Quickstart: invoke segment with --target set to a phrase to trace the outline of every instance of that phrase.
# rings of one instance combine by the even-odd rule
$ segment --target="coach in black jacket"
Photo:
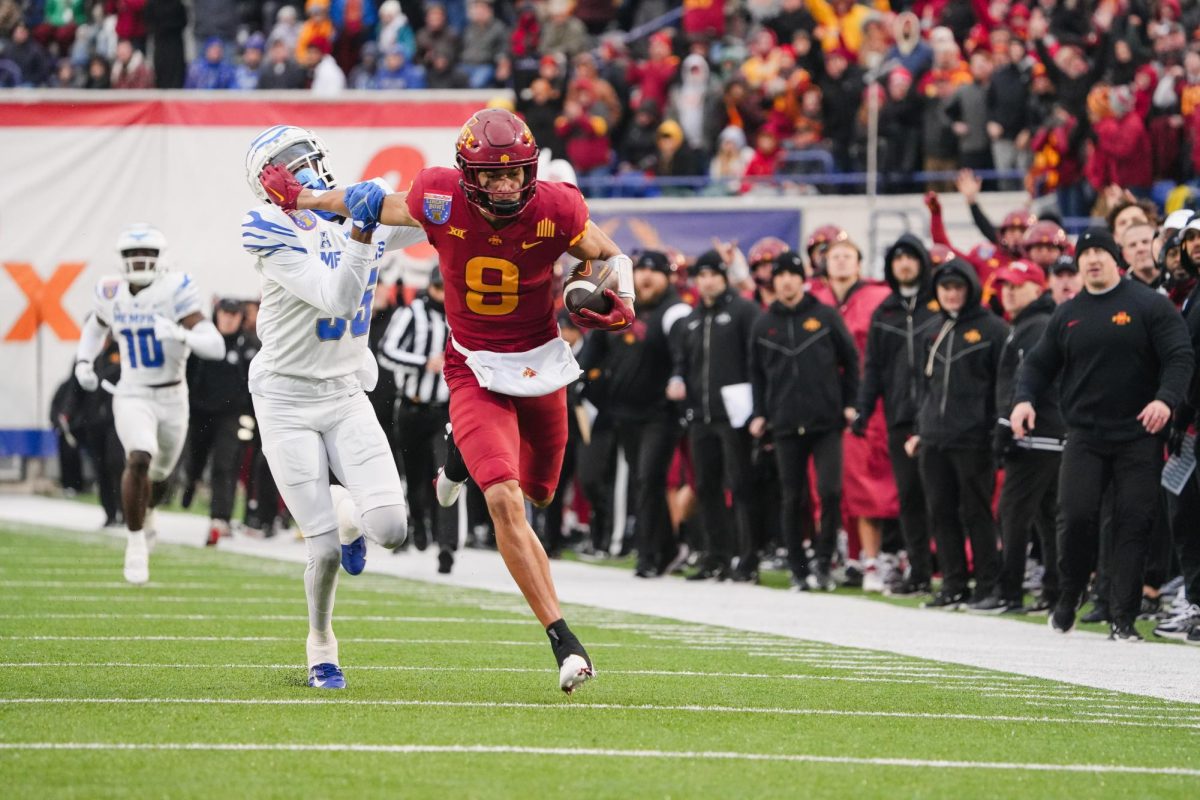
[[[752,539],[750,505],[752,498],[749,437],[742,421],[739,427],[732,426],[722,393],[723,387],[749,388],[748,352],[751,329],[760,312],[755,304],[742,298],[729,288],[725,263],[718,251],[710,250],[699,256],[694,266],[701,303],[680,325],[674,344],[674,373],[667,387],[668,399],[685,401],[702,526],[705,532],[707,556],[700,570],[689,579],[731,578],[730,564],[734,546],[744,553]],[[737,538],[731,537],[724,496],[726,486],[732,491]]]
[[[938,324],[939,314],[931,283],[931,259],[920,239],[911,234],[903,234],[885,254],[885,278],[893,292],[874,312],[868,334],[863,377],[857,404],[858,413],[851,430],[857,435],[865,435],[866,426],[881,396],[887,428],[889,453],[898,490],[901,528],[910,563],[909,575],[899,584],[889,587],[889,594],[903,596],[929,592],[931,576],[931,558],[925,494],[917,464],[905,451],[905,444],[912,434],[918,408],[917,383],[922,367],[922,341],[926,333]]]
[[[1056,377],[1060,375],[1062,411],[1069,432],[1062,460],[1059,494],[1065,522],[1059,553],[1060,598],[1049,620],[1052,628],[1065,633],[1074,626],[1076,610],[1088,580],[1096,550],[1101,497],[1110,479],[1114,488],[1113,553],[1114,572],[1110,590],[1111,638],[1128,641],[1141,639],[1133,625],[1139,609],[1147,547],[1158,504],[1159,479],[1163,463],[1160,437],[1174,409],[1185,399],[1193,369],[1193,353],[1185,323],[1170,301],[1137,281],[1122,280],[1118,269],[1119,249],[1106,228],[1085,231],[1075,248],[1086,290],[1060,306],[1051,317],[1043,337],[1026,360],[1019,374],[1016,403],[1011,415],[1014,436],[1021,438],[1041,420],[1034,406]]]
[[[847,418],[854,417],[853,401],[858,390],[858,359],[856,346],[839,313],[804,292],[804,263],[799,253],[788,251],[777,256],[773,269],[773,286],[777,299],[754,324],[751,336],[750,365],[754,404],[750,433],[758,439],[771,429],[782,489],[782,523],[794,585],[817,589],[833,589],[829,568],[841,523],[842,433]],[[811,513],[807,466],[811,456],[815,465],[822,512],[814,564],[807,566],[802,538],[801,513]],[[747,553],[742,559],[756,559],[756,553]]]
[[[972,602],[971,610],[992,613],[1024,613],[1023,587],[1030,531],[1035,528],[1041,540],[1043,563],[1047,565],[1041,597],[1035,608],[1040,611],[1054,607],[1058,593],[1056,554],[1058,504],[1057,481],[1066,432],[1058,402],[1059,383],[1052,384],[1039,400],[1040,413],[1036,435],[1014,440],[1006,411],[1013,407],[1019,367],[1040,339],[1055,308],[1052,295],[1046,291],[1046,276],[1040,266],[1028,261],[1016,261],[994,274],[1003,307],[1012,319],[1012,329],[1002,349],[996,387],[996,404],[1001,417],[996,429],[995,453],[1003,462],[1006,472],[1000,500],[1000,519],[1003,541],[1001,576],[997,595]]]
[[[666,486],[669,467],[682,433],[677,406],[666,397],[666,388],[673,366],[670,338],[676,326],[692,313],[692,308],[682,300],[670,282],[670,264],[666,255],[657,251],[646,251],[637,256],[634,266],[637,318],[624,332],[592,334],[581,366],[589,373],[599,369],[598,386],[603,387],[605,410],[613,423],[612,446],[619,444],[631,469],[633,494],[630,505],[636,519],[638,561],[635,574],[639,577],[655,577],[673,559],[677,550],[672,541],[672,528],[666,498]],[[594,452],[587,457],[611,460],[616,453]]]
[[[963,528],[971,539],[977,598],[992,595],[999,572],[998,540],[991,508],[995,479],[991,448],[992,432],[996,423],[995,384],[1001,350],[1009,327],[980,303],[981,289],[973,266],[955,257],[941,266],[933,277],[942,323],[927,334],[924,349],[922,377],[918,385],[921,399],[915,434],[905,446],[913,454],[919,449],[919,466],[929,503],[930,519],[942,568],[943,586],[927,607],[958,608],[970,599]]]

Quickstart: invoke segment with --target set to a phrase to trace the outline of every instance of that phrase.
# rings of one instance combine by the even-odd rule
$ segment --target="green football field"
[[[591,652],[600,675],[572,698],[561,694],[547,638],[517,597],[376,576],[341,577],[335,621],[349,688],[335,693],[306,688],[303,658],[307,626],[300,565],[164,545],[152,555],[150,585],[132,588],[122,581],[120,539],[0,525],[0,793],[11,798],[72,797],[437,797],[689,798],[694,797],[1200,798],[1200,707],[871,651],[580,607],[567,608],[567,618]]]

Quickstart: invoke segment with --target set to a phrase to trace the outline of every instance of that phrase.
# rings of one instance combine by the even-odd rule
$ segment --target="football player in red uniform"
[[[502,557],[536,616],[546,629],[560,667],[560,687],[568,694],[594,674],[588,654],[563,621],[546,554],[525,518],[524,497],[541,507],[550,503],[557,486],[567,435],[565,387],[581,374],[556,325],[552,266],[564,252],[580,260],[606,259],[618,277],[618,289],[605,291],[613,306],[606,315],[585,309],[571,316],[580,327],[619,330],[633,322],[632,263],[604,232],[590,222],[586,204],[575,185],[537,180],[538,149],[527,124],[505,109],[489,109],[473,114],[457,139],[457,168],[422,168],[406,193],[386,194],[377,184],[361,183],[342,191],[303,190],[286,171],[264,169],[262,183],[281,206],[326,211],[353,217],[359,224],[421,226],[437,251],[445,288],[445,310],[451,333],[445,355],[444,375],[451,392],[450,413],[453,436],[438,487],[439,501],[450,506],[470,473],[485,495]]]

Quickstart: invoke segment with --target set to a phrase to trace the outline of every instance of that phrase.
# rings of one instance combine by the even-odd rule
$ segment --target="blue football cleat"
[[[353,543],[341,545],[341,563],[346,572],[352,575],[359,575],[365,568],[367,548],[365,536],[359,536]]]
[[[344,674],[338,665],[330,663],[321,663],[310,668],[309,672],[308,685],[313,688],[332,689],[344,689],[346,685]]]

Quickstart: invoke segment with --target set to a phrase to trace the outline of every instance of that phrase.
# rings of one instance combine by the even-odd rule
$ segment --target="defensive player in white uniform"
[[[118,342],[121,360],[121,377],[114,391],[113,410],[116,429],[126,454],[126,465],[122,478],[122,505],[129,532],[125,553],[124,576],[129,583],[140,584],[149,581],[149,550],[146,539],[147,518],[166,494],[167,479],[178,460],[185,441],[189,414],[185,367],[190,351],[207,360],[224,358],[225,342],[210,320],[203,315],[196,283],[190,275],[164,270],[165,236],[146,224],[136,224],[122,231],[117,244],[123,264],[123,274],[103,277],[96,285],[93,312],[85,322],[76,356],[75,375],[82,388],[94,392],[99,385],[93,365],[109,334]]]
[[[378,376],[378,363],[366,347],[379,260],[384,252],[426,240],[421,228],[356,225],[350,221],[306,211],[285,212],[271,203],[258,177],[268,165],[279,165],[292,173],[301,184],[314,189],[333,189],[334,179],[326,163],[328,149],[314,133],[295,127],[278,125],[263,132],[251,144],[246,161],[248,183],[262,204],[249,211],[242,223],[242,246],[255,257],[262,282],[262,300],[256,327],[263,345],[250,366],[250,387],[267,460],[285,502],[305,536],[309,556],[305,576],[310,626],[306,647],[310,687],[345,688],[331,621],[340,560],[349,574],[361,573],[365,562],[365,536],[391,550],[405,541],[408,507],[389,444],[364,392],[373,389]],[[390,192],[383,181],[362,185],[359,191]],[[343,486],[329,486],[330,469]]]

